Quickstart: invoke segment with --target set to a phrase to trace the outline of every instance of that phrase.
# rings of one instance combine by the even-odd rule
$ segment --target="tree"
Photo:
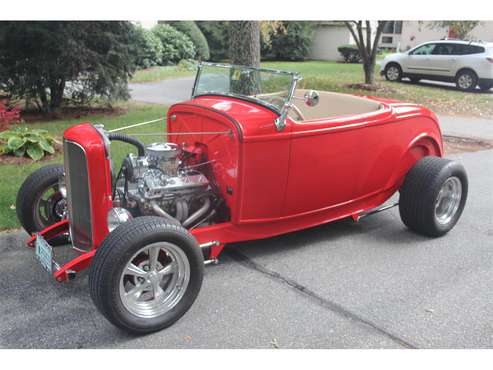
[[[163,46],[160,39],[150,30],[146,29],[139,25],[135,27],[136,39],[135,37],[136,45],[136,54],[135,52],[136,63],[137,67],[146,68],[162,64]]]
[[[441,29],[446,28],[449,32],[449,36],[461,39],[467,38],[473,29],[477,27],[481,22],[479,21],[434,21],[430,23],[429,27],[433,29]]]
[[[209,46],[207,40],[201,30],[194,21],[168,21],[164,23],[169,23],[172,27],[188,36],[194,44],[196,51],[196,57],[200,60],[210,60],[210,53]]]
[[[127,81],[135,69],[134,58],[134,28],[129,22],[43,21],[32,22],[24,21],[0,22],[0,89],[10,94],[34,102],[43,112],[52,112],[60,108],[68,90],[71,99],[87,102],[96,96],[109,99],[128,98]]]
[[[232,64],[249,66],[254,67],[260,67],[260,22],[256,21],[233,21],[229,23],[229,37],[230,43],[229,47],[231,62]],[[235,70],[231,70],[231,83],[230,88],[232,92],[245,95],[250,95],[258,93],[258,86],[259,74],[254,71],[250,71],[250,73],[243,73],[237,74]]]
[[[271,48],[270,52],[274,58],[284,60],[304,60],[306,56],[307,56],[311,46],[313,33],[312,22],[300,21],[284,21],[278,22],[277,26],[270,34],[270,40]],[[266,54],[270,53],[268,50]]]
[[[185,34],[179,31],[170,25],[161,23],[152,28],[152,32],[159,38],[163,46],[162,61],[163,65],[179,63],[178,62],[183,59],[191,59],[195,57],[196,52],[195,47],[191,39]]]
[[[229,23],[229,38],[230,42],[229,46],[231,62],[234,64],[251,66],[256,67],[260,67],[260,22],[256,21],[233,21]]]
[[[223,60],[228,57],[229,51],[229,21],[197,21],[196,24],[200,29],[207,40],[210,52],[210,60],[217,61]]]
[[[363,62],[363,66],[365,77],[365,83],[372,85],[375,83],[375,70],[376,58],[378,51],[378,45],[382,31],[387,21],[378,21],[374,37],[372,39],[372,27],[370,21],[346,21],[345,24],[349,30],[359,50]]]

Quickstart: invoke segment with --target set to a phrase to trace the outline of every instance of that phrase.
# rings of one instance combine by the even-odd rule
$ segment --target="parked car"
[[[171,325],[189,309],[198,295],[203,279],[204,264],[215,262],[226,244],[271,237],[350,217],[355,221],[397,205],[403,222],[412,231],[431,237],[442,236],[451,230],[459,219],[466,202],[468,183],[466,172],[460,163],[443,158],[443,144],[437,116],[424,107],[392,100],[298,89],[299,74],[283,71],[205,63],[199,65],[191,100],[172,105],[167,113],[167,139],[146,146],[135,137],[105,130],[102,126],[84,122],[64,131],[64,165],[47,165],[26,178],[18,193],[16,207],[20,222],[32,237],[28,243],[42,266],[59,282],[74,279],[79,271],[89,268],[89,290],[96,307],[110,322],[127,331],[140,334],[156,331]],[[134,145],[137,151],[126,156],[118,171],[112,171],[111,144],[116,140]],[[55,246],[66,243],[78,255],[65,261]],[[399,203],[384,203],[396,192],[400,192]],[[155,136],[162,140],[165,128]]]
[[[441,40],[421,44],[406,52],[402,53],[391,54],[385,57],[381,64],[381,73],[388,81],[399,81],[406,76],[414,83],[422,79],[450,82],[454,82],[458,89],[466,91],[474,90],[479,85],[480,89],[485,91],[493,88],[493,43],[485,43],[454,40]]]

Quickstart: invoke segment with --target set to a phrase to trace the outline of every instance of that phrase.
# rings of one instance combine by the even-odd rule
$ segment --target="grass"
[[[0,230],[16,228],[21,227],[18,222],[14,205],[17,192],[21,184],[27,176],[35,170],[50,163],[63,163],[62,155],[58,154],[53,160],[36,162],[26,165],[16,165],[4,164],[0,165],[0,169],[2,173],[2,180],[0,184]],[[60,120],[44,122],[35,124],[35,128],[42,128],[47,130],[60,139],[64,130],[69,127],[75,124],[86,121],[101,123],[105,125],[108,130],[134,123],[146,121],[165,116],[168,107],[159,105],[129,104],[126,113],[116,116],[96,116],[94,115],[77,119]],[[135,150],[132,146],[122,143],[116,142],[112,144],[112,156],[115,160],[115,166],[119,166],[124,156],[129,152]],[[164,132],[164,123],[162,121],[144,126],[137,129],[129,129],[127,133],[137,132],[141,133],[160,132]],[[156,140],[155,136],[145,137],[139,139],[148,143]]]
[[[378,73],[379,69],[377,65],[376,79],[380,89],[374,92],[347,86],[351,84],[362,83],[364,78],[362,64],[350,64],[321,61],[307,61],[305,62],[265,62],[261,65],[265,67],[300,72],[304,78],[299,86],[306,88],[364,95],[372,95],[422,104],[439,114],[452,115],[464,115],[489,118],[493,117],[493,92],[483,93],[479,92],[467,93],[459,91],[454,88],[422,83],[414,84],[404,81],[400,83],[392,83],[385,81]],[[147,82],[173,78],[193,76],[194,72],[183,70],[175,66],[155,67],[137,72],[132,82]]]
[[[153,67],[137,71],[134,75],[131,81],[133,83],[138,83],[151,82],[163,80],[172,78],[185,77],[195,76],[195,71],[191,71],[180,68],[177,66],[164,66],[160,67]]]
[[[422,83],[417,85],[409,82],[394,83],[386,81],[377,74],[376,79],[381,88],[374,92],[348,87],[349,84],[355,84],[363,82],[363,73],[361,64],[350,64],[316,61],[306,62],[267,62],[262,65],[266,67],[300,72],[304,78],[299,86],[306,88],[364,95],[372,95],[421,104],[440,114],[451,115],[464,115],[480,117],[493,117],[493,93],[471,92],[462,92],[452,88]]]

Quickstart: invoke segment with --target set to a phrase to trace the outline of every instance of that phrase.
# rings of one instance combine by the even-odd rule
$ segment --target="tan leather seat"
[[[318,91],[320,98],[319,102],[316,106],[312,107],[307,106],[304,102],[299,99],[293,99],[292,101],[299,109],[303,115],[305,120],[321,119],[322,118],[344,116],[361,114],[376,111],[382,108],[382,104],[372,100],[362,97],[339,93],[322,91]],[[302,89],[297,89],[295,93],[295,97],[303,99],[304,95],[308,90]],[[298,116],[292,109],[289,116],[295,120],[299,120]]]

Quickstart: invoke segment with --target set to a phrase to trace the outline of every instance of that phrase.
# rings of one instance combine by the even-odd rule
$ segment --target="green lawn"
[[[25,177],[39,167],[52,163],[62,163],[62,156],[60,153],[55,159],[48,161],[41,161],[26,165],[8,165],[4,164],[0,165],[0,170],[2,174],[2,180],[0,184],[0,230],[15,228],[20,227],[17,218],[14,206],[17,191]],[[36,123],[34,127],[48,130],[59,139],[60,139],[64,130],[72,125],[85,121],[103,123],[108,130],[134,123],[146,121],[165,116],[168,107],[157,105],[128,104],[128,111],[124,114],[116,116],[98,116],[94,115],[77,119],[72,119],[49,122]],[[124,156],[130,151],[135,151],[134,147],[123,143],[115,142],[112,146],[112,157],[115,158],[115,164],[119,166]],[[164,122],[160,121],[155,123],[126,131],[124,133],[141,132],[164,132]],[[145,136],[140,138],[143,142],[149,142],[156,141],[156,137],[153,136],[149,137]],[[34,124],[28,124],[29,127]]]
[[[266,67],[300,72],[305,79],[300,82],[300,87],[323,90],[365,95],[372,95],[401,100],[421,104],[440,114],[456,115],[465,114],[480,117],[493,117],[493,92],[486,93],[476,92],[472,93],[462,92],[454,89],[422,84],[412,84],[408,82],[394,83],[386,81],[377,74],[377,83],[383,88],[374,92],[347,87],[346,85],[363,82],[363,73],[361,64],[350,64],[316,61],[306,62],[267,62],[262,65]]]
[[[131,83],[137,83],[150,82],[168,79],[173,78],[195,76],[195,71],[191,71],[179,68],[178,66],[164,66],[160,67],[153,67],[137,71],[132,78]]]

